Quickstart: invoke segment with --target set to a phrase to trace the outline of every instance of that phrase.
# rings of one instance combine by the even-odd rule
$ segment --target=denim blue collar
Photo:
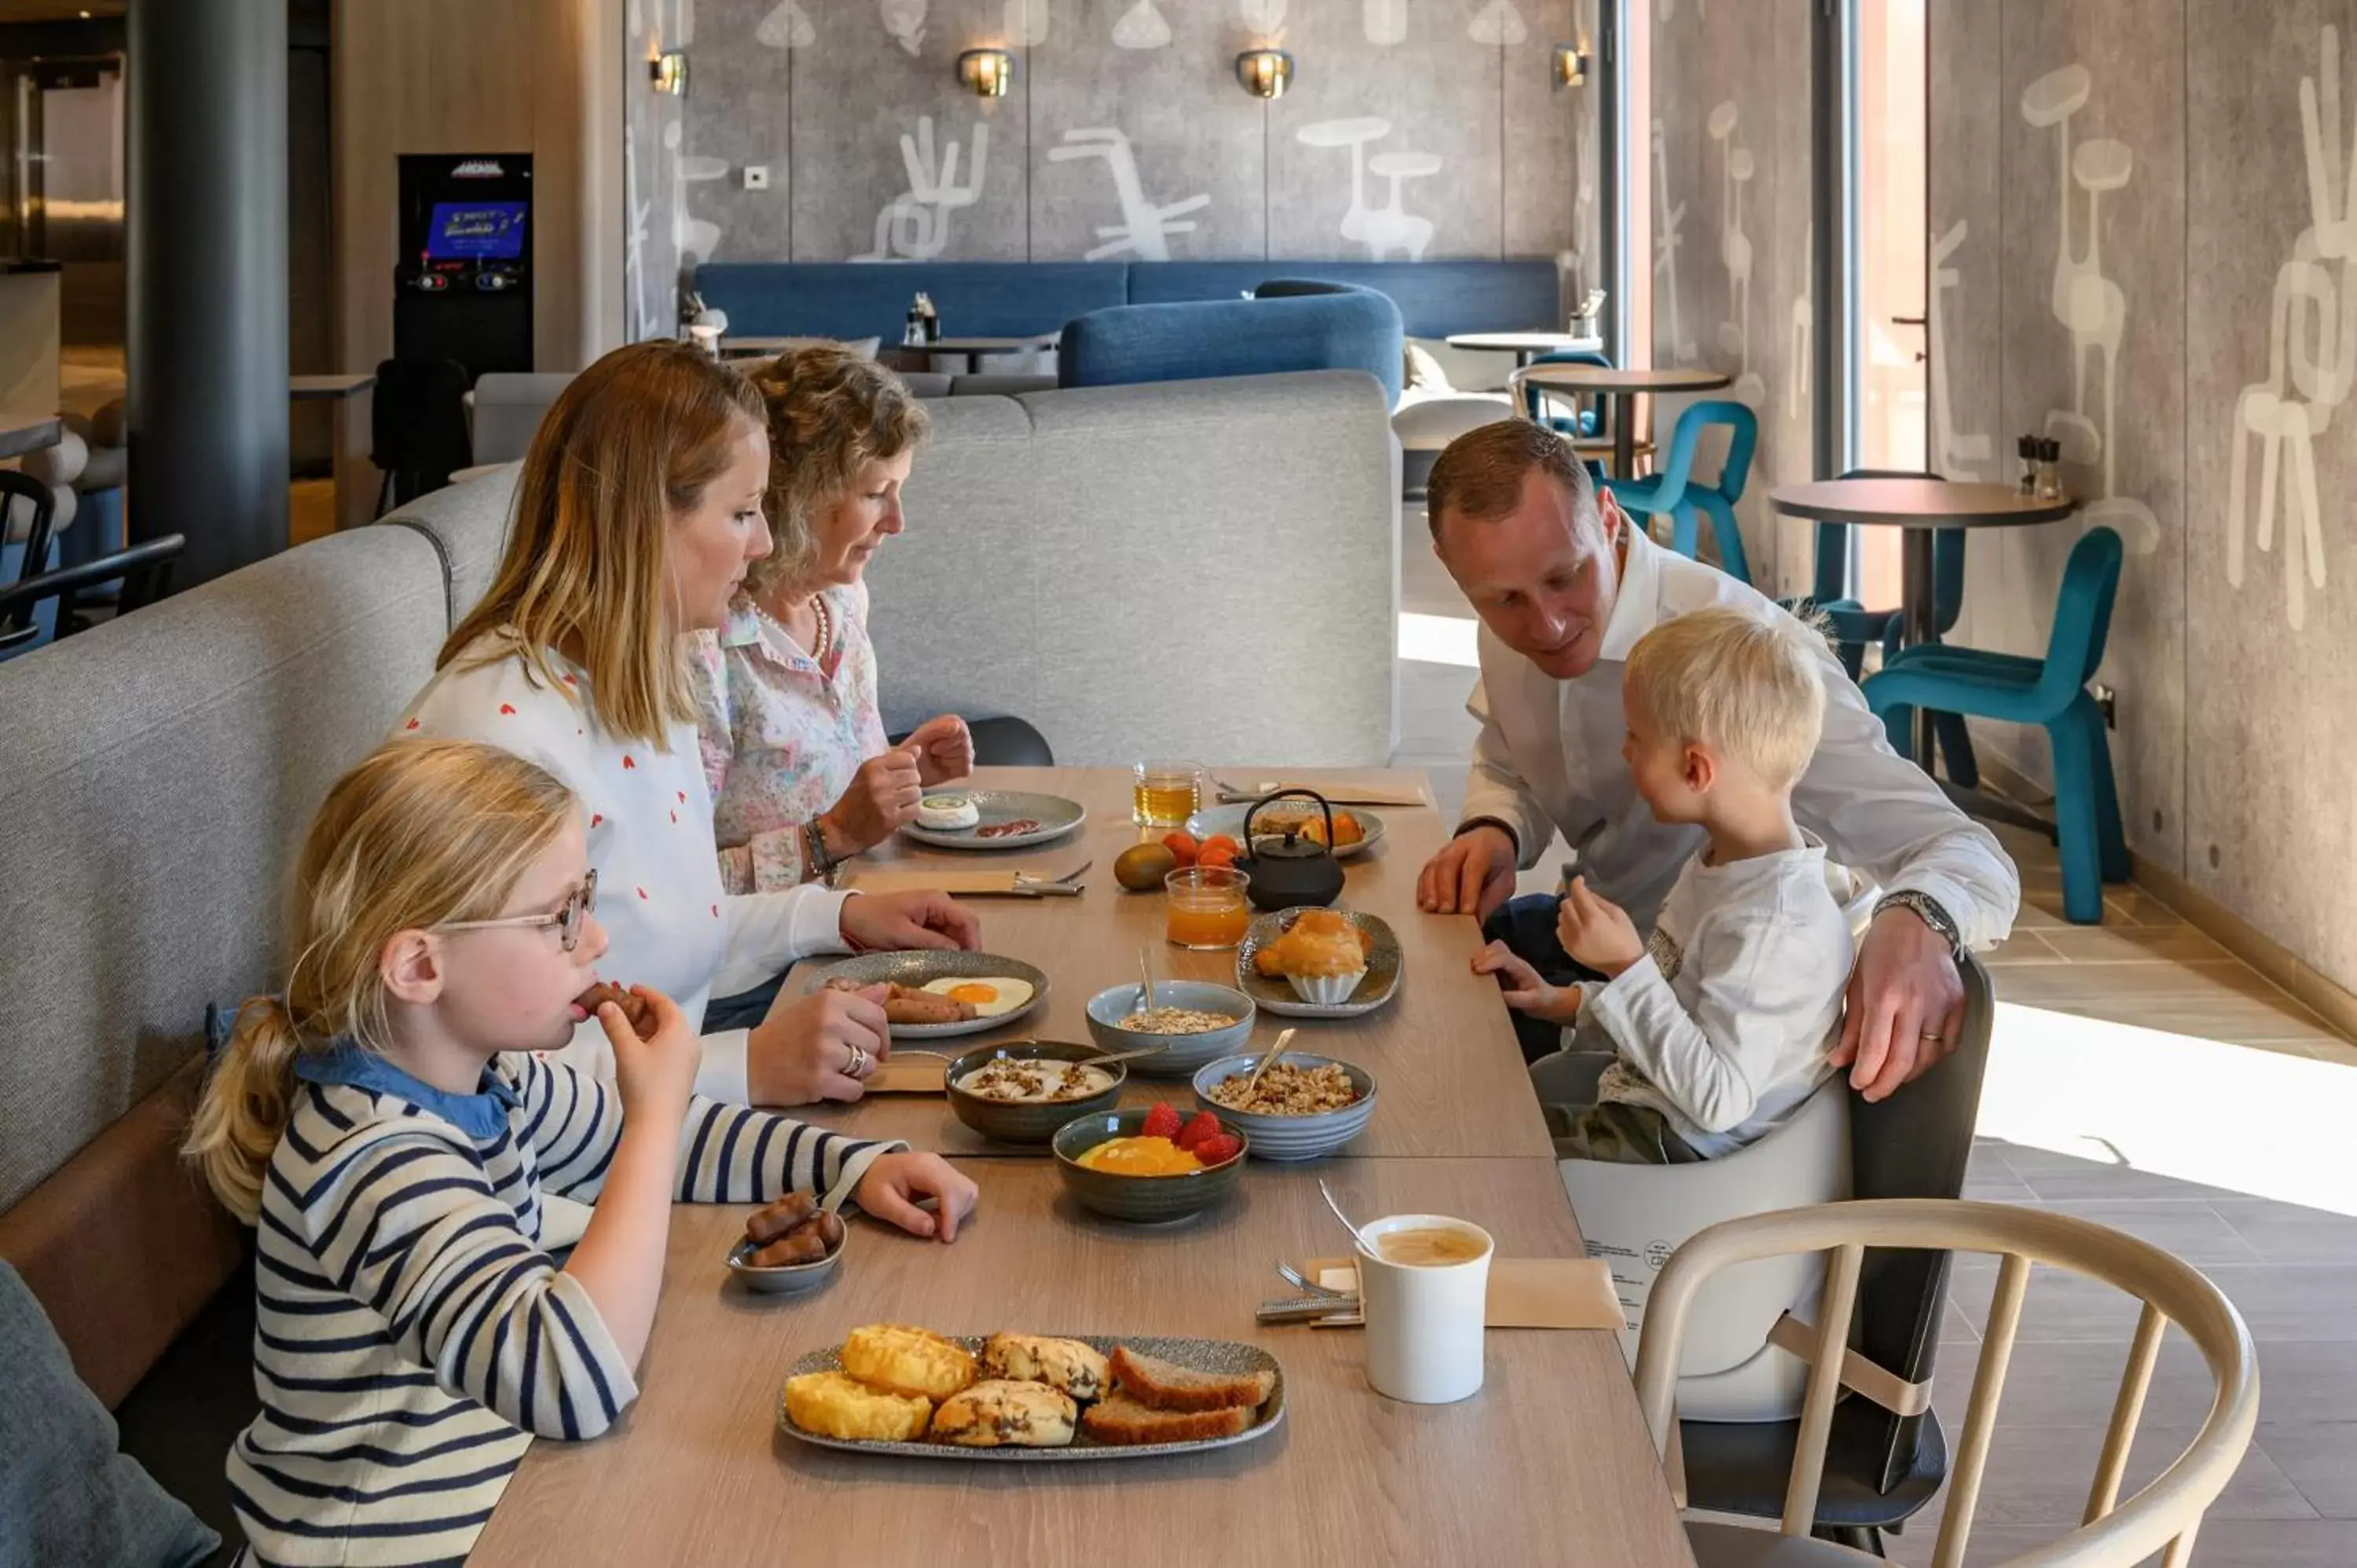
[[[296,1076],[311,1082],[349,1085],[401,1099],[445,1119],[476,1140],[494,1139],[506,1126],[508,1112],[522,1103],[519,1095],[486,1064],[479,1090],[471,1094],[453,1094],[423,1082],[374,1052],[366,1050],[349,1039],[339,1040],[328,1051],[307,1053],[296,1058]]]

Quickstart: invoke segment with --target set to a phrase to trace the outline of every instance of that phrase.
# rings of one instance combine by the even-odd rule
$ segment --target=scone
[[[1109,1368],[1105,1357],[1080,1341],[1014,1333],[998,1333],[986,1341],[980,1361],[984,1377],[1048,1384],[1083,1402],[1099,1398],[1109,1384]]]
[[[952,1341],[924,1328],[898,1325],[868,1325],[852,1330],[840,1350],[842,1369],[861,1381],[898,1394],[921,1396],[938,1402],[952,1396],[975,1380],[976,1368],[973,1356]]]
[[[1039,1382],[994,1380],[978,1382],[941,1404],[931,1427],[935,1440],[960,1445],[982,1447],[1010,1446],[1051,1447],[1067,1445],[1072,1441],[1078,1408],[1068,1395]]]
[[[787,1380],[785,1394],[788,1415],[796,1426],[815,1434],[846,1440],[913,1441],[925,1435],[931,1414],[931,1403],[924,1397],[910,1397],[873,1389],[840,1371],[823,1371],[793,1377]]]

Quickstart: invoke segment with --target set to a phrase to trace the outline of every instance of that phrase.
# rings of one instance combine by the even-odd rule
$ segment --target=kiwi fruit
[[[1176,856],[1160,843],[1133,845],[1118,856],[1113,865],[1115,878],[1124,888],[1135,892],[1151,891],[1163,886],[1165,877],[1177,866]]]

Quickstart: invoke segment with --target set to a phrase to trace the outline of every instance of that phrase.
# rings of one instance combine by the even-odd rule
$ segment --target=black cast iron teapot
[[[1242,830],[1243,848],[1235,864],[1249,875],[1248,897],[1253,904],[1265,910],[1329,906],[1344,889],[1344,869],[1329,850],[1334,835],[1331,805],[1314,790],[1297,789],[1277,791],[1255,801],[1248,811]],[[1325,843],[1316,842],[1289,822],[1281,835],[1271,834],[1265,841],[1254,837],[1254,818],[1273,801],[1289,796],[1306,797],[1317,802],[1325,820]]]

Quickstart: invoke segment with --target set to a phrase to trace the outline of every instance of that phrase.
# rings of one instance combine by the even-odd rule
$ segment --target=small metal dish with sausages
[[[820,1207],[807,1193],[794,1192],[754,1212],[748,1219],[745,1236],[732,1248],[727,1260],[730,1272],[751,1290],[770,1294],[796,1294],[814,1288],[831,1276],[840,1263],[847,1235],[840,1215]]]

